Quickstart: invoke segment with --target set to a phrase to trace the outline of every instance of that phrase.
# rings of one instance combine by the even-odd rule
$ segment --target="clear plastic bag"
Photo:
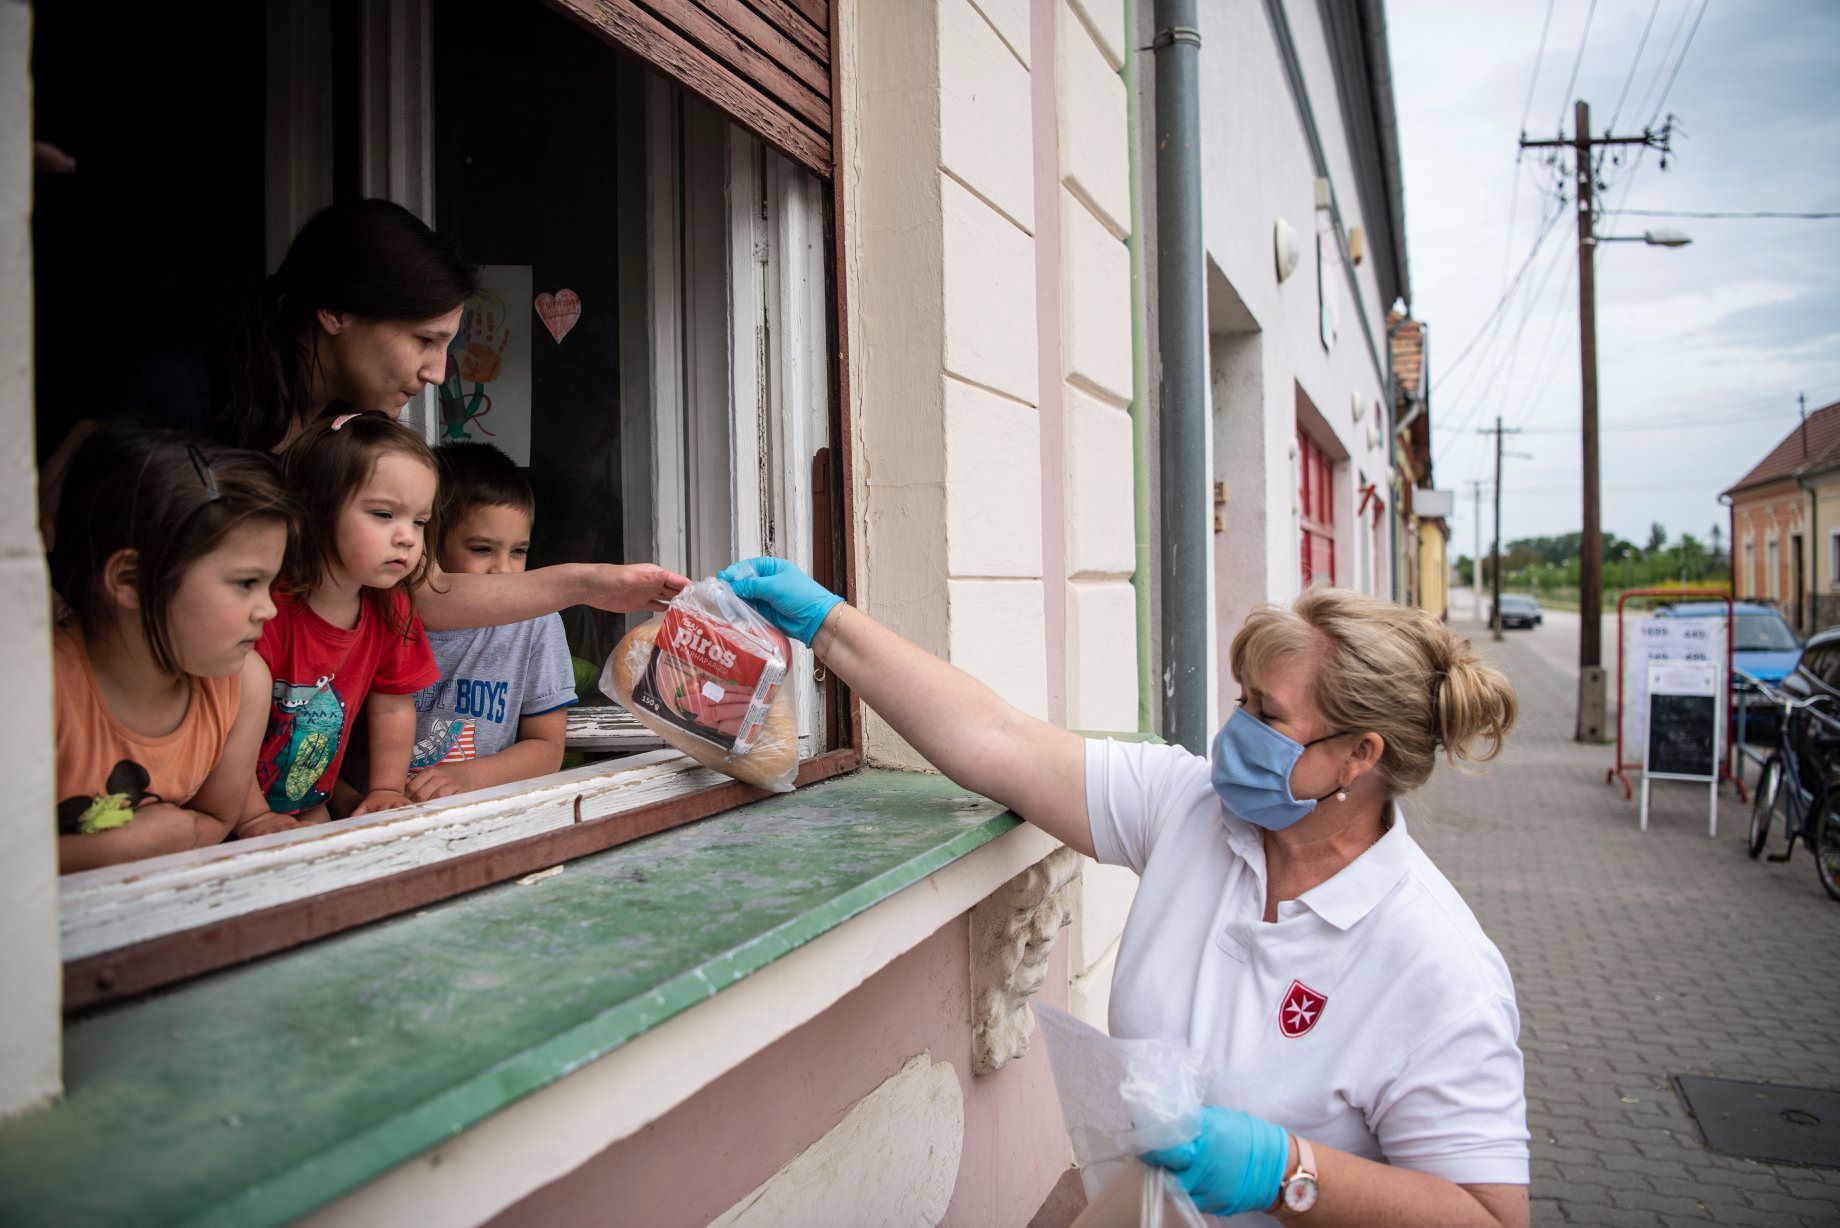
[[[744,782],[778,792],[792,790],[799,750],[795,715],[783,686],[793,658],[789,640],[719,579],[708,578],[685,588],[662,615],[639,626],[624,636],[605,664],[599,686],[666,742],[704,764]]]
[[[1161,1228],[1173,1224],[1204,1228],[1206,1221],[1172,1173],[1137,1159],[1142,1152],[1183,1145],[1199,1133],[1208,1070],[1202,1053],[1177,1041],[1116,1039],[1049,1005],[1034,1005],[1045,1038],[1066,1125],[1088,1197],[1088,1208],[1074,1221],[1074,1228]]]

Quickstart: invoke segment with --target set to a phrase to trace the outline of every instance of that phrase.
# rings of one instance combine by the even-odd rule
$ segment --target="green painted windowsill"
[[[504,884],[256,963],[73,1023],[64,1034],[65,1101],[0,1129],[0,1222],[8,1225],[281,1224],[328,1203],[689,1008],[1017,826],[1020,820],[938,776],[868,769],[570,863],[562,873],[528,885]]]

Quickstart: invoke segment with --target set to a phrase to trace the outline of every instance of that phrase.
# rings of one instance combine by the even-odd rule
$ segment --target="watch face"
[[[1294,1177],[1286,1184],[1284,1191],[1284,1203],[1287,1209],[1294,1212],[1304,1212],[1310,1210],[1316,1202],[1318,1192],[1316,1178],[1307,1175]]]

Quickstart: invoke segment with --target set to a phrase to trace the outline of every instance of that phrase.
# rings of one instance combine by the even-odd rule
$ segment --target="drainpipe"
[[[1157,731],[1158,692],[1153,675],[1151,589],[1149,403],[1143,257],[1142,186],[1139,133],[1139,95],[1136,65],[1137,49],[1129,47],[1122,71],[1127,100],[1128,164],[1131,232],[1127,240],[1131,279],[1132,441],[1134,568],[1132,579],[1135,607],[1138,695],[1137,730],[1143,734]],[[1124,23],[1129,43],[1135,43],[1136,0],[1126,0]]]
[[[1803,473],[1797,472],[1794,481],[1809,495],[1809,532],[1806,537],[1810,566],[1804,570],[1804,579],[1808,587],[1806,593],[1797,593],[1798,612],[1805,607],[1807,620],[1801,629],[1804,640],[1816,629],[1818,618],[1816,604],[1819,589],[1818,578],[1819,549],[1818,544],[1818,499],[1814,488]]]
[[[1205,331],[1198,98],[1200,36],[1196,0],[1155,0],[1154,13],[1158,319],[1161,502],[1162,690],[1162,734],[1166,741],[1205,755],[1211,731],[1207,729],[1206,660],[1208,618],[1206,536],[1208,505],[1205,406]]]

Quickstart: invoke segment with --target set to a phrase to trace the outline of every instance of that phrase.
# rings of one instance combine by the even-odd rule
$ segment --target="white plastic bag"
[[[1171,1172],[1139,1161],[1140,1153],[1185,1144],[1199,1133],[1208,1070],[1202,1053],[1176,1041],[1116,1039],[1051,1006],[1038,1003],[1033,1006],[1045,1038],[1066,1125],[1088,1197],[1088,1208],[1075,1222],[1075,1228],[1161,1228],[1170,1223],[1205,1228],[1204,1218]]]
[[[797,720],[782,686],[793,657],[788,639],[719,579],[708,578],[686,587],[663,614],[624,636],[604,667],[600,687],[668,743],[706,765],[735,778],[777,792],[791,791],[798,766]]]

